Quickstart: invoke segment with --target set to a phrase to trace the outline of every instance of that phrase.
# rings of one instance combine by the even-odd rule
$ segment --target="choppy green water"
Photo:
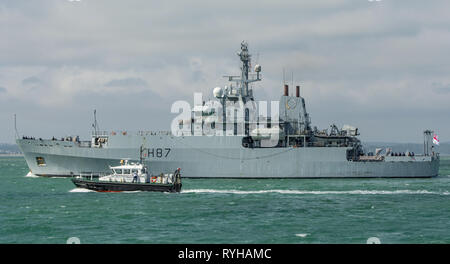
[[[43,178],[25,177],[28,171],[25,161],[20,157],[0,157],[0,243],[65,243],[69,237],[78,237],[82,243],[365,243],[369,237],[378,237],[382,243],[450,243],[450,159],[442,158],[439,177],[430,179],[325,179],[315,180],[305,179],[285,180],[183,179],[183,193],[175,194],[143,192],[121,193],[106,193],[84,192],[75,188],[68,178]]]

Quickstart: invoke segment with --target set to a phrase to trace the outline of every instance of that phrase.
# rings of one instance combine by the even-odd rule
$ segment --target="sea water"
[[[442,157],[439,176],[434,178],[418,179],[183,179],[182,193],[131,192],[115,193],[99,193],[76,188],[68,178],[46,178],[33,176],[22,157],[0,157],[0,243],[63,243],[75,241],[82,243],[366,243],[369,238],[377,238],[382,243],[450,243],[450,158]]]

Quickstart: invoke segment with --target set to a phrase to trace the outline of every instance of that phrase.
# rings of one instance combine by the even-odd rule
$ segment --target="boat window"
[[[122,174],[122,169],[114,169],[115,173],[118,174]]]
[[[44,158],[42,157],[36,157],[36,161],[38,166],[46,166],[46,163]]]
[[[124,169],[123,172],[123,174],[130,174],[130,169]]]
[[[132,169],[132,173],[138,173],[138,170],[136,169]]]

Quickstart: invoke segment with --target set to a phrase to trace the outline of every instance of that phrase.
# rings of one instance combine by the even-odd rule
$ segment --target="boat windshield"
[[[122,174],[122,169],[113,169],[114,173],[117,174]]]

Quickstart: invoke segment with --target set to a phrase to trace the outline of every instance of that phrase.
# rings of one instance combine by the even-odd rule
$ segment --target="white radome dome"
[[[221,87],[217,87],[213,89],[213,93],[214,97],[218,98],[221,97],[222,97],[223,93],[223,89]]]

